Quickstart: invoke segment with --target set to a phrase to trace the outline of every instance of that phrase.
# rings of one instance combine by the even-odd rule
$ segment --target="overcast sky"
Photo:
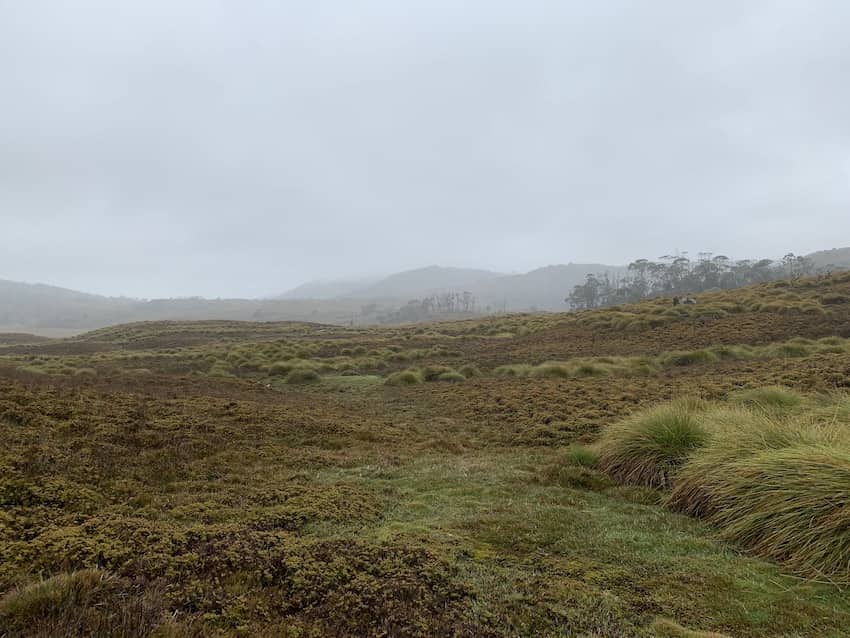
[[[93,292],[139,296],[255,296],[280,292],[307,280],[375,274],[435,264],[517,271],[568,261],[617,263],[684,250],[724,253],[734,257],[775,256],[850,244],[850,4],[844,0],[757,1],[415,1],[57,0],[0,0],[0,278],[51,283]]]

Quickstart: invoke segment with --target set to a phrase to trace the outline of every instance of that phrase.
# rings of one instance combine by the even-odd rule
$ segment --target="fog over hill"
[[[850,246],[843,248],[835,248],[828,250],[819,251],[809,254],[807,257],[813,261],[816,267],[830,269],[830,268],[841,269],[850,269]]]
[[[0,333],[29,333],[50,336],[63,336],[110,325],[134,321],[224,319],[258,321],[294,320],[338,324],[363,324],[438,319],[447,316],[442,302],[450,304],[448,313],[455,317],[518,311],[567,311],[565,297],[590,274],[606,273],[613,277],[624,275],[628,267],[592,263],[580,264],[569,263],[538,268],[525,273],[506,274],[480,269],[433,266],[396,273],[380,278],[309,282],[275,297],[216,299],[198,297],[145,300],[126,297],[108,297],[47,285],[0,280]],[[850,269],[850,247],[815,252],[808,256],[819,269]],[[404,311],[413,302],[434,306],[425,316]],[[460,300],[466,292],[465,301],[456,303],[451,299]]]
[[[625,267],[600,264],[571,264],[541,267],[526,273],[503,274],[485,270],[433,266],[394,274],[366,286],[351,285],[355,282],[318,282],[306,284],[284,294],[281,298],[296,299],[341,299],[345,298],[374,300],[387,299],[409,300],[447,292],[469,292],[475,296],[478,306],[484,309],[508,311],[534,310],[564,310],[565,291],[571,290],[574,285],[583,282],[588,273],[608,272],[612,274],[624,271]]]

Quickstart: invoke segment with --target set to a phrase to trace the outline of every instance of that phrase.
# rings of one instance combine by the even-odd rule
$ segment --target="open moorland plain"
[[[850,274],[838,274],[698,295],[696,304],[673,306],[669,298],[579,313],[506,315],[488,319],[361,329],[304,323],[160,322],[119,325],[67,339],[0,336],[0,636],[156,636],[160,637],[231,636],[291,637],[338,636],[836,637],[850,635],[850,352]]]

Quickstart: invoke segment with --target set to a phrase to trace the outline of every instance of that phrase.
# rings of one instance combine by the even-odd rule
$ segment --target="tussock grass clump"
[[[449,367],[440,365],[430,365],[422,369],[422,376],[426,382],[436,381],[445,373],[453,372],[453,369]]]
[[[731,407],[717,406],[705,414],[703,424],[713,434],[697,455],[693,455],[679,471],[668,500],[670,506],[681,512],[696,516],[708,516],[722,506],[713,493],[713,478],[733,471],[732,465],[764,450],[781,449],[800,443],[807,444],[814,441],[808,430],[782,421],[771,415],[742,405]]]
[[[701,350],[674,352],[668,353],[661,362],[665,365],[684,366],[715,362],[719,357],[709,350],[703,349]]]
[[[655,619],[650,628],[655,636],[662,638],[730,638],[725,634],[708,631],[703,631],[688,629],[669,619],[660,617]]]
[[[453,370],[449,370],[451,371],[444,372],[437,377],[437,380],[443,382],[452,382],[454,383],[466,381],[466,377],[462,374]]]
[[[286,377],[290,372],[296,369],[313,369],[317,366],[314,362],[307,360],[294,358],[284,361],[279,361],[274,363],[269,366],[268,371],[269,375]]]
[[[565,364],[554,362],[547,362],[534,367],[530,371],[528,375],[532,377],[555,378],[569,378],[571,375],[570,367]]]
[[[422,374],[419,370],[411,369],[400,371],[390,375],[385,382],[386,385],[393,386],[415,385],[423,383],[424,379]]]
[[[785,342],[787,343],[778,344],[772,348],[772,355],[776,357],[802,357],[808,355],[810,352],[810,347],[799,343]]]
[[[321,378],[314,368],[296,368],[290,371],[286,376],[284,380],[285,383],[291,385],[300,385],[320,382]]]
[[[61,615],[67,606],[86,603],[101,586],[103,575],[95,570],[82,570],[71,574],[63,573],[35,583],[6,595],[0,602],[0,618],[26,624],[37,622],[41,618]]]
[[[742,360],[754,358],[754,355],[752,349],[746,346],[727,346],[715,346],[707,349],[720,360]]]
[[[768,559],[780,561],[801,575],[850,583],[850,403],[844,395],[807,398],[783,387],[771,386],[732,394],[729,404],[713,405],[694,400],[676,401],[638,413],[606,430],[598,442],[600,468],[619,483],[669,488],[666,504],[676,511],[703,518],[719,529],[721,537]]]
[[[604,365],[596,364],[589,362],[583,362],[576,365],[572,373],[575,377],[600,377],[609,376],[611,373],[610,368]]]
[[[513,364],[511,365],[505,365],[497,367],[494,371],[494,375],[501,377],[516,378],[529,376],[533,366],[526,364]]]
[[[121,636],[127,638],[141,638],[149,635],[164,621],[164,608],[158,598],[135,590],[131,584],[99,570],[89,569],[68,573],[61,573],[7,593],[0,601],[0,631],[5,630],[7,636],[31,636],[41,638],[60,636]]]
[[[846,304],[850,303],[850,296],[842,294],[834,293],[830,293],[822,296],[820,302],[825,305],[835,305]]]
[[[684,399],[640,412],[625,420],[608,428],[603,434],[598,443],[600,467],[618,482],[656,487],[667,486],[676,471],[696,449],[705,444],[708,434],[701,424],[699,418],[706,405],[703,401],[696,399]]]
[[[480,377],[482,374],[481,370],[476,366],[472,364],[468,364],[461,367],[458,371],[467,379],[471,378]]]
[[[850,448],[821,444],[797,444],[781,449],[765,450],[728,465],[729,474],[713,478],[711,489],[713,498],[719,503],[708,520],[720,527],[724,538],[751,549],[763,556],[784,562],[804,574],[815,576],[827,575],[845,582],[850,579]]]
[[[769,386],[754,389],[739,391],[730,397],[733,401],[743,405],[765,410],[781,412],[792,410],[800,406],[803,401],[803,397],[789,388],[782,386]]]

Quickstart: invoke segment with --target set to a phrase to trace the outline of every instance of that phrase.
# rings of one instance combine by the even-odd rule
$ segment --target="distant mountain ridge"
[[[220,319],[227,320],[270,321],[291,320],[341,324],[374,323],[411,301],[446,292],[469,292],[474,295],[476,312],[485,313],[501,311],[566,311],[565,297],[591,273],[623,274],[625,266],[568,263],[543,267],[522,274],[505,274],[481,269],[432,266],[397,273],[384,277],[306,283],[276,297],[265,299],[165,299],[143,300],[95,295],[43,284],[28,284],[0,279],[0,333],[66,334],[135,321]],[[850,269],[850,247],[815,252],[807,256],[820,268]]]
[[[504,276],[499,273],[481,269],[429,266],[423,268],[396,273],[355,292],[354,297],[370,299],[395,298],[409,298],[447,291],[456,291],[471,288],[481,282]]]
[[[402,298],[411,298],[442,291],[464,289],[485,280],[503,276],[503,274],[481,269],[430,266],[422,268],[409,270],[370,280],[345,280],[322,282],[309,282],[282,294],[278,298],[297,299],[323,299],[346,298],[369,299]]]
[[[382,278],[375,277],[369,278],[346,280],[312,281],[302,284],[295,288],[274,297],[280,299],[330,299],[349,296],[356,296],[356,292],[361,289],[377,283]]]
[[[612,274],[624,271],[625,267],[600,264],[576,264],[570,263],[539,268],[526,273],[514,274],[504,274],[487,270],[433,266],[393,274],[364,287],[344,289],[342,285],[336,287],[331,283],[322,285],[308,284],[284,293],[283,298],[306,298],[298,295],[326,292],[329,296],[313,297],[320,299],[347,298],[370,300],[393,299],[406,301],[444,292],[470,292],[476,296],[479,308],[489,307],[493,310],[563,310],[565,297],[575,284],[583,283],[588,273],[608,272]],[[335,294],[338,289],[344,290],[341,294]]]

